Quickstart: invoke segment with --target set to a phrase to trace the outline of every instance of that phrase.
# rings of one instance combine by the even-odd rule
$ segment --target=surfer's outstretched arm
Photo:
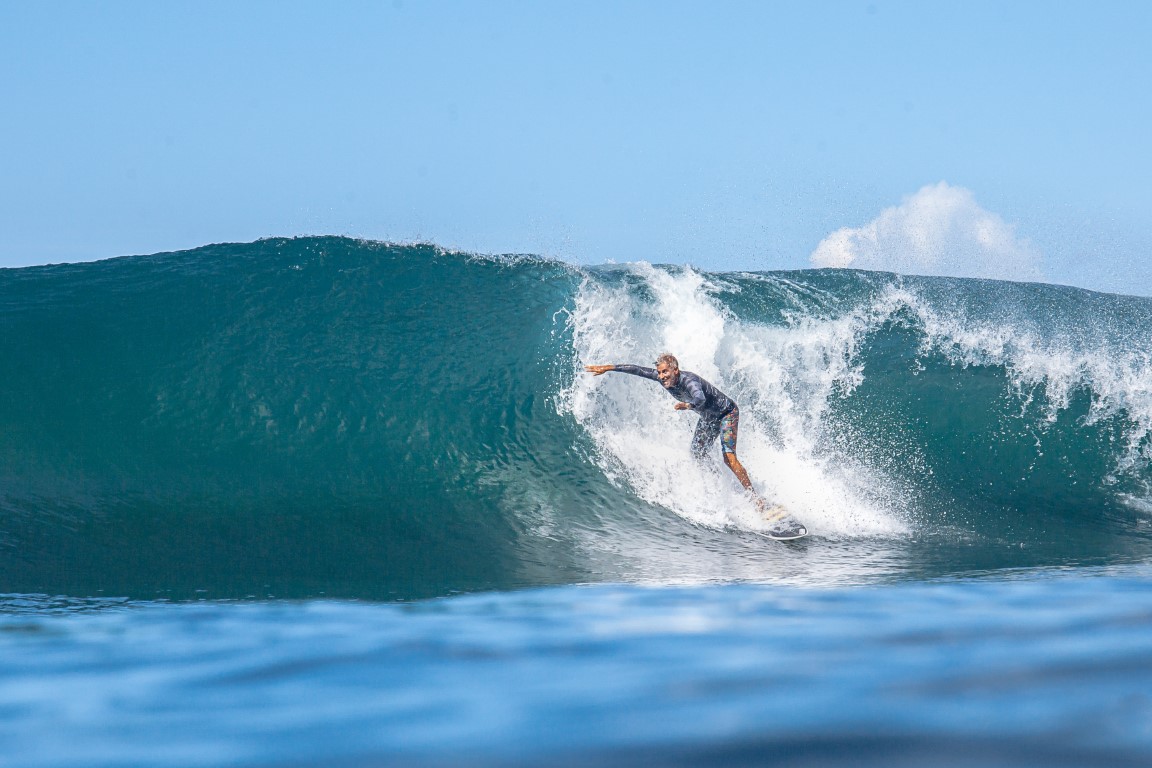
[[[601,375],[607,372],[612,371],[630,374],[658,381],[659,379],[656,369],[633,365],[625,364],[615,364],[611,365],[589,365],[585,366],[585,370],[596,375]]]

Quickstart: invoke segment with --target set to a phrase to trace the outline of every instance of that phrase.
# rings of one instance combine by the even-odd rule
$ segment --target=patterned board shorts
[[[733,455],[736,451],[736,447],[739,423],[739,409],[735,408],[718,420],[706,420],[702,418],[698,423],[692,442],[692,453],[699,458],[703,456],[707,450],[719,436],[723,453]]]

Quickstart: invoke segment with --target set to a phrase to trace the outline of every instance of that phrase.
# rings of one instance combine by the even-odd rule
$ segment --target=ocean
[[[845,270],[719,272],[644,262],[583,267],[531,256],[495,257],[326,236],[205,246],[191,251],[0,271],[0,766],[702,765],[707,766],[1145,766],[1152,758],[1152,300],[1060,286]],[[716,451],[701,465],[687,452],[695,421],[653,382],[617,373],[588,375],[587,363],[652,363],[665,350],[734,398],[742,408],[738,453],[760,493],[788,507],[811,531],[800,542],[775,542]]]

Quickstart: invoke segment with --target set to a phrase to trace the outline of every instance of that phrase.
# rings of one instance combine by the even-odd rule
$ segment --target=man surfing
[[[695,373],[680,370],[677,358],[666,352],[657,359],[655,369],[632,365],[587,365],[584,369],[598,376],[610,371],[626,373],[658,381],[678,401],[673,408],[677,410],[693,410],[700,416],[691,444],[691,452],[698,461],[704,458],[707,450],[719,436],[724,461],[740,483],[754,497],[758,509],[763,513],[768,505],[755,491],[746,471],[737,457],[736,449],[739,421],[739,410],[736,403],[713,385]]]
[[[736,448],[739,420],[739,409],[734,401],[700,376],[688,371],[680,371],[678,361],[673,355],[664,353],[657,360],[655,369],[631,365],[587,365],[584,369],[598,376],[610,371],[617,371],[656,380],[678,401],[673,408],[677,410],[694,410],[700,415],[691,444],[692,455],[698,460],[703,459],[709,447],[720,437],[723,460],[747,492],[751,495],[760,514],[773,527],[766,533],[770,538],[787,541],[801,538],[807,535],[807,529],[779,506],[772,507],[756,493],[746,471],[736,455]]]

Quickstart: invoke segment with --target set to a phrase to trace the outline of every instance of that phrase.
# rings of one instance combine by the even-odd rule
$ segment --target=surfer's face
[[[656,367],[657,375],[662,385],[666,388],[670,388],[674,386],[678,383],[679,375],[679,369],[666,363],[659,363]]]

